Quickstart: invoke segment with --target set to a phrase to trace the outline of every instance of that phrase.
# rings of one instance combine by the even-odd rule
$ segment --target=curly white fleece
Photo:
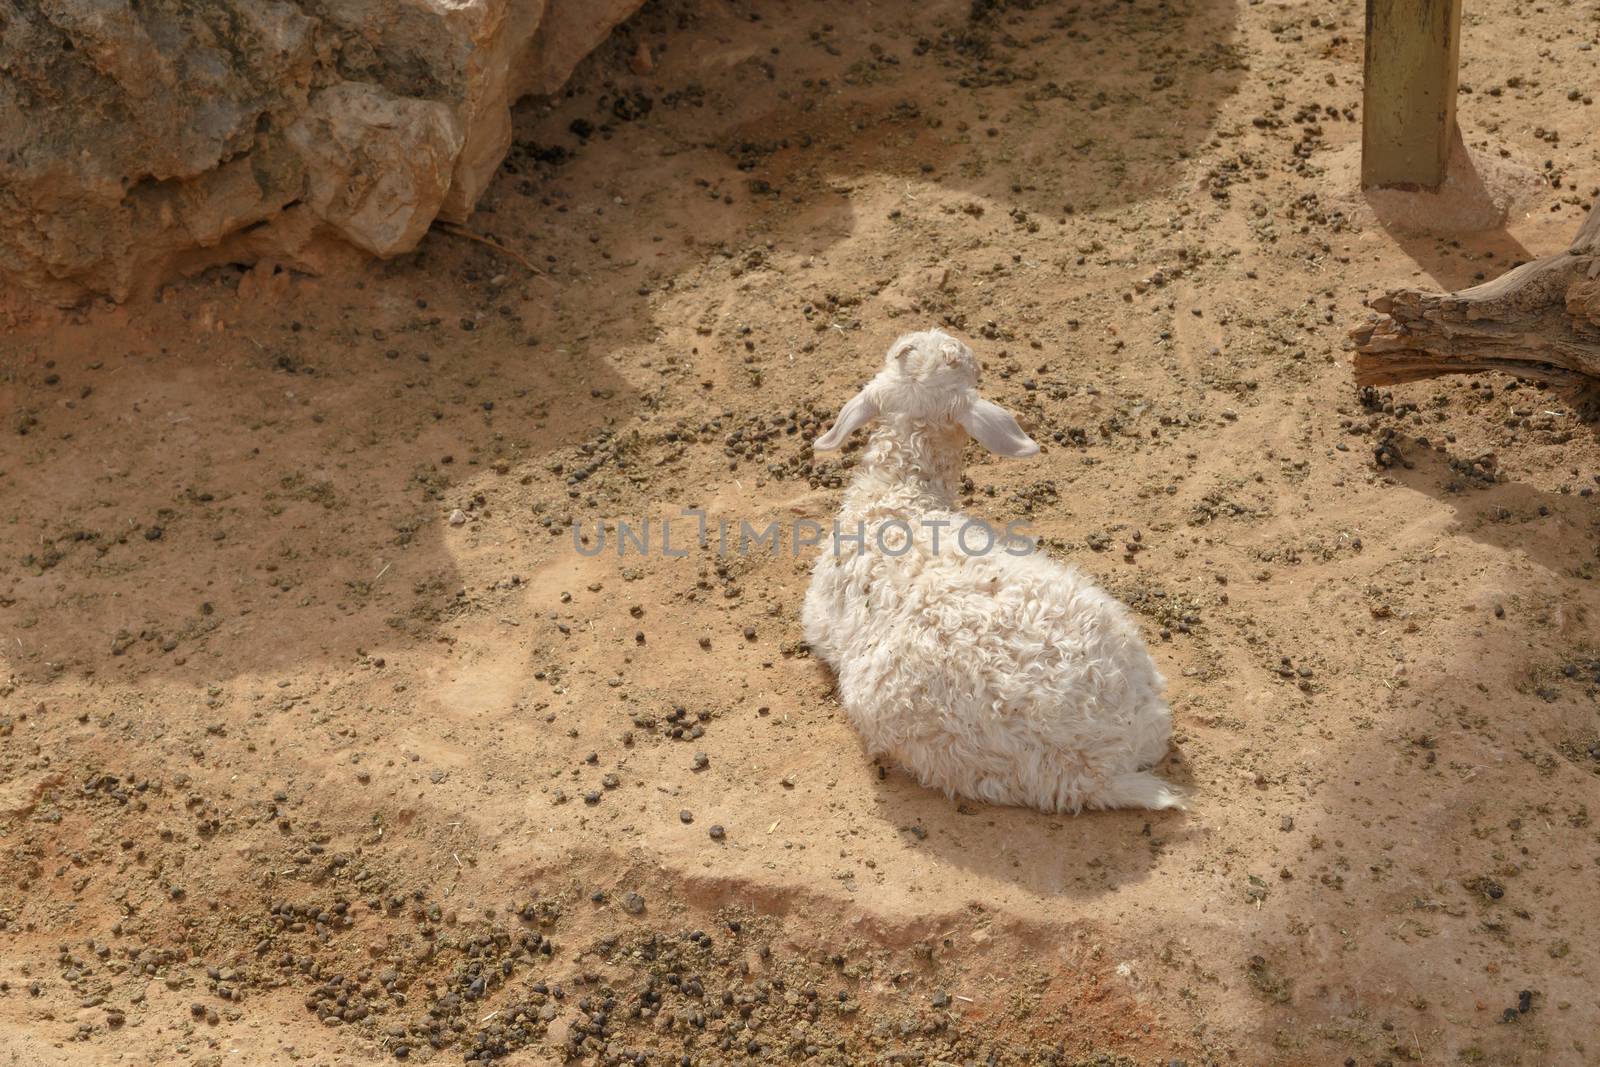
[[[825,541],[801,613],[809,647],[835,671],[842,705],[873,757],[891,758],[927,786],[977,800],[1072,814],[1086,808],[1182,807],[1181,794],[1147,769],[1167,751],[1172,717],[1161,695],[1164,684],[1125,608],[1077,571],[1038,554],[1008,555],[1000,544],[981,556],[986,539],[975,527],[964,550],[956,535],[968,518],[953,508],[970,408],[976,404],[977,364],[968,347],[938,330],[904,336],[890,349],[885,368],[858,397],[878,420],[839,513],[840,528],[849,534],[864,524],[865,547],[843,539],[838,553]],[[1012,421],[1014,436],[998,446],[1020,456],[1038,449]],[[972,431],[996,448],[992,426]],[[880,526],[889,552],[879,549]]]

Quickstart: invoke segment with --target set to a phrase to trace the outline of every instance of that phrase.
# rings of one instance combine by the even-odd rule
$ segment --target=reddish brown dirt
[[[471,225],[540,268],[440,232],[411,257],[338,279],[219,271],[166,289],[158,304],[58,314],[12,308],[0,393],[0,658],[0,1064],[340,1064],[506,1052],[503,1062],[791,1062],[1579,1065],[1600,1059],[1600,844],[1597,440],[1575,397],[1500,380],[1416,385],[1362,397],[1350,386],[1343,340],[1367,290],[1401,282],[1454,286],[1563,246],[1599,173],[1593,139],[1596,24],[1561,6],[1474,5],[1467,16],[1461,112],[1469,144],[1543,172],[1547,181],[1507,230],[1448,242],[1390,236],[1347,191],[1359,120],[1361,7],[1354,4],[730,4],[680,0],[650,7],[580,71],[568,95],[522,108],[516,149]],[[1048,446],[1028,464],[971,455],[969,510],[1002,523],[1018,518],[1136,607],[1170,686],[1189,813],[1056,816],[949,802],[866,760],[797,630],[807,559],[578,555],[571,522],[669,517],[692,505],[734,522],[827,518],[852,459],[813,464],[808,441],[902,331],[931,323],[964,333],[987,361],[987,388]]]

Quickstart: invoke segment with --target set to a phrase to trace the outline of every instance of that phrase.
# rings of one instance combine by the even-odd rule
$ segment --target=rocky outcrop
[[[456,162],[464,145],[463,131],[449,107],[438,102],[391,95],[368,83],[342,82],[316,93],[306,113],[288,130],[288,141],[306,168],[304,200],[313,213],[359,247],[377,256],[392,256],[412,249],[424,234],[455,183]]]
[[[414,248],[434,219],[465,220],[511,146],[510,106],[522,96],[558,90],[576,65],[642,0],[0,0],[0,278],[57,302],[75,302],[94,292],[120,299],[211,263],[269,258],[314,269],[341,254],[397,255]]]

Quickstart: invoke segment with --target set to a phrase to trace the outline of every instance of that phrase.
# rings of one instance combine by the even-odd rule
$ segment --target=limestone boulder
[[[367,83],[341,82],[315,93],[308,109],[288,132],[288,141],[306,168],[304,200],[314,213],[354,245],[376,256],[391,256],[412,250],[431,224],[452,185],[454,169],[464,141],[460,122],[447,104],[394,95]]]
[[[0,0],[0,281],[63,304],[101,293],[119,300],[218,261],[249,263],[266,258],[313,268],[340,254],[400,255],[414,248],[435,218],[465,221],[511,145],[510,107],[523,96],[558,91],[579,61],[640,5],[641,0]]]

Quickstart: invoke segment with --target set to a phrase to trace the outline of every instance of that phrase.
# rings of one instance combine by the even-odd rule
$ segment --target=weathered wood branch
[[[1445,375],[1498,371],[1538,380],[1600,384],[1600,206],[1598,202],[1568,251],[1525,264],[1492,281],[1454,293],[1443,294],[1414,289],[1394,290],[1369,302],[1378,315],[1350,332],[1357,347],[1353,366],[1359,385],[1402,383]]]

